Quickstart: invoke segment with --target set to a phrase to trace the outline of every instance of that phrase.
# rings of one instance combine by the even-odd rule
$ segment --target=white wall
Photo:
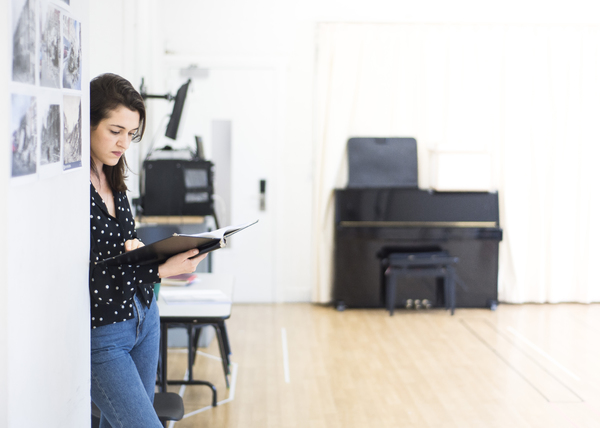
[[[442,0],[376,0],[369,2],[357,0],[309,0],[301,2],[274,0],[228,0],[217,2],[202,0],[133,0],[126,2],[123,22],[132,22],[134,43],[130,51],[120,55],[121,61],[116,67],[131,72],[135,85],[144,75],[152,93],[174,91],[163,78],[162,66],[172,58],[184,57],[229,60],[284,61],[286,65],[285,104],[285,126],[277,161],[283,174],[278,177],[276,200],[277,225],[295,225],[294,231],[279,231],[277,242],[276,277],[284,300],[297,300],[297,296],[309,296],[310,280],[311,222],[314,103],[315,35],[318,22],[475,23],[511,23],[534,24],[575,23],[600,23],[600,16],[593,13],[593,1],[587,0],[548,2],[540,0],[509,0],[501,3],[477,0],[460,0],[449,2]],[[114,16],[115,10],[109,7],[117,1],[112,0],[92,7],[106,11],[92,16]],[[116,59],[106,47],[96,53],[108,62]],[[158,126],[150,108],[151,130]],[[136,21],[135,16],[141,16],[143,21]]]
[[[477,0],[459,0],[451,2],[440,0],[411,1],[405,0],[378,0],[367,2],[356,0],[311,0],[300,2],[273,0],[250,1],[232,0],[222,2],[175,0],[159,0],[162,31],[164,35],[164,58],[180,56],[284,58],[287,65],[285,129],[277,161],[285,173],[278,177],[280,189],[277,202],[278,225],[294,224],[297,232],[279,231],[277,245],[276,276],[279,286],[284,288],[283,296],[289,297],[301,294],[292,292],[310,286],[311,219],[314,126],[314,77],[316,50],[316,23],[333,21],[364,22],[443,23],[557,23],[599,22],[600,18],[590,12],[591,1],[575,0],[566,7],[566,2],[551,3],[539,0],[511,0],[501,3]],[[156,49],[162,49],[158,43]]]
[[[0,427],[8,427],[8,401],[9,393],[8,374],[9,370],[8,361],[9,352],[8,343],[8,303],[7,299],[8,291],[8,271],[7,273],[9,243],[7,242],[8,222],[6,203],[3,203],[3,207],[0,211]],[[9,130],[8,107],[9,94],[8,90],[9,68],[6,63],[0,70],[0,135],[5,136],[4,141],[8,141]],[[0,200],[7,201],[8,197],[8,176],[5,172],[0,177]],[[4,35],[0,35],[0,58],[7,58],[9,54],[8,35],[5,30]],[[9,150],[1,150],[0,155],[0,171],[9,171]],[[0,16],[6,17],[3,22],[7,23],[9,14],[8,7],[8,2],[1,2],[0,7]]]
[[[4,204],[0,214],[0,427],[17,428],[52,427],[82,427],[90,424],[90,397],[89,336],[90,328],[88,283],[89,239],[89,131],[83,133],[83,167],[68,173],[19,185],[10,180],[9,124],[10,120],[10,68],[11,36],[2,25],[4,31],[0,32],[0,57],[4,58],[0,79],[0,134],[5,145],[0,152],[0,196]],[[80,0],[71,6],[71,14],[82,22],[83,54],[82,112],[89,111],[88,66],[88,35],[87,0]],[[9,18],[8,6],[11,2],[1,2],[0,16]],[[89,129],[89,115],[83,114],[83,129]]]
[[[124,21],[128,19],[125,15],[123,1],[119,0],[105,0],[101,2],[91,2],[90,6],[90,56],[89,60],[90,68],[90,78],[105,72],[110,72],[125,76],[125,44],[123,38]]]
[[[135,88],[139,90],[142,77],[150,84],[151,93],[159,93],[158,88],[151,86],[156,67],[154,52],[158,46],[162,44],[162,26],[155,26],[157,9],[156,4],[157,0],[104,0],[103,2],[90,2],[90,78],[105,73],[115,73],[129,80]],[[129,189],[130,198],[138,196],[138,180],[139,168],[137,159],[140,155],[140,144],[133,144],[128,150],[127,157],[128,163],[132,171],[127,182]],[[149,141],[152,134],[152,127],[156,126],[153,120],[153,103],[147,103],[147,112],[148,126],[145,141]],[[161,117],[168,111],[161,110]]]

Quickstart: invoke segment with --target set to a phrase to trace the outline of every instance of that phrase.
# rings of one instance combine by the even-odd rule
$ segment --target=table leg
[[[220,322],[219,323],[219,327],[220,326],[223,337],[224,344],[226,356],[227,356],[227,362],[229,366],[230,362],[231,349],[228,337],[225,321],[224,320]]]
[[[188,341],[188,380],[193,381],[193,368],[195,357],[194,359],[195,354],[195,350],[193,342],[194,337],[193,332],[193,325],[187,325]]]
[[[226,351],[224,343],[224,340],[220,324],[219,326],[217,323],[214,327],[217,335],[217,337],[220,351],[226,384],[227,388],[229,388],[229,381],[228,377],[229,373],[228,356],[226,355]]]
[[[167,375],[168,339],[168,325],[165,321],[159,325],[161,325],[161,339],[160,337],[161,348],[160,383],[160,392],[167,392]]]
[[[167,380],[167,365],[166,363],[168,350],[167,343],[167,337],[168,325],[166,322],[161,324],[161,359],[162,357],[160,388],[161,392],[166,392],[167,384],[172,385],[202,385],[207,386],[211,389],[212,395],[212,406],[217,407],[217,391],[215,386],[210,382],[193,379],[193,368],[195,351],[195,347],[193,343],[192,344],[194,335],[192,331],[192,325],[190,324],[186,325],[188,332],[188,380]]]

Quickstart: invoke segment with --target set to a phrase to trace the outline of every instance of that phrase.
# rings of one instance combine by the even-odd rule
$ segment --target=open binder
[[[101,262],[107,265],[133,264],[138,265],[142,265],[152,263],[162,263],[174,255],[196,248],[200,250],[199,255],[225,247],[230,236],[258,222],[258,219],[256,221],[234,226],[228,226],[214,231],[191,235],[181,234],[176,234],[167,238],[128,252],[112,257],[106,259]]]

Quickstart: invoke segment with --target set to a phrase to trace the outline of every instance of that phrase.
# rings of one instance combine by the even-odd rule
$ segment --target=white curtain
[[[429,188],[429,150],[488,153],[493,161],[492,185],[499,191],[504,238],[500,248],[499,298],[505,302],[600,302],[600,281],[593,269],[600,260],[600,230],[597,219],[600,209],[596,187],[600,180],[600,30],[598,26],[544,25],[427,25],[378,24],[320,24],[318,30],[316,88],[315,184],[313,205],[314,243],[313,260],[314,302],[330,302],[333,276],[333,189],[345,187],[347,179],[346,146],[348,138],[362,136],[416,137],[419,151],[419,187]]]

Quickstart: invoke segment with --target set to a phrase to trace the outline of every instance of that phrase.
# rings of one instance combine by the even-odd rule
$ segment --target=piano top
[[[409,188],[352,188],[350,189],[336,189],[335,195],[336,212],[335,216],[336,224],[345,227],[448,227],[471,228],[499,228],[499,213],[498,194],[487,192],[440,192]]]

